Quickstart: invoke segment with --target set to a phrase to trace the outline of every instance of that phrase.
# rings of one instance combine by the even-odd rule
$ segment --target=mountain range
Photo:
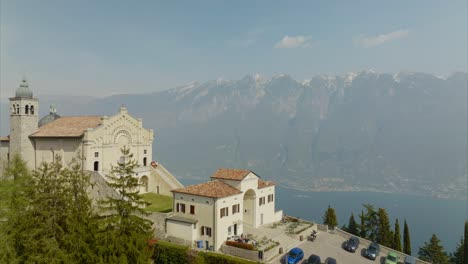
[[[143,118],[144,126],[155,130],[154,156],[180,178],[206,179],[219,167],[247,168],[266,179],[276,181],[279,185],[304,190],[327,191],[372,191],[413,194],[467,199],[467,89],[468,73],[456,73],[444,78],[425,73],[409,73],[389,74],[366,71],[341,76],[321,75],[299,82],[284,73],[268,78],[257,75],[249,75],[239,80],[216,80],[199,83],[195,82],[172,89],[146,94],[123,94],[100,98],[89,96],[39,96],[41,114],[47,114],[49,104],[56,104],[59,115],[110,115],[115,113],[120,105],[125,104],[132,115]],[[1,131],[2,135],[8,133],[4,115]],[[8,113],[3,102],[2,115]]]

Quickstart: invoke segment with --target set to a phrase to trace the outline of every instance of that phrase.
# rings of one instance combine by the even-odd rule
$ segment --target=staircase
[[[158,163],[154,166],[150,166],[151,170],[151,172],[156,174],[160,176],[170,187],[171,191],[173,189],[185,187],[184,186],[162,165]]]

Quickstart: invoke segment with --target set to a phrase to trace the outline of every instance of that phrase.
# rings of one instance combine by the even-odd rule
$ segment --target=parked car
[[[330,257],[325,260],[325,264],[337,264],[337,263],[336,259]]]
[[[374,260],[376,259],[380,252],[380,248],[378,244],[376,243],[371,243],[364,253],[364,256],[369,259]]]
[[[310,255],[308,259],[303,263],[305,264],[321,264],[321,260],[320,257],[314,254],[313,254],[311,255]]]
[[[344,249],[350,252],[354,252],[353,253],[358,249],[359,245],[360,242],[358,238],[354,236],[351,236],[344,244]]]
[[[411,256],[406,256],[404,263],[405,264],[416,264],[416,258]]]
[[[296,248],[291,249],[288,253],[285,259],[285,263],[288,264],[296,264],[300,262],[304,257],[304,253],[302,249],[296,247]]]
[[[398,256],[395,252],[391,251],[392,252],[389,252],[386,258],[385,263],[386,264],[397,264],[398,262]]]

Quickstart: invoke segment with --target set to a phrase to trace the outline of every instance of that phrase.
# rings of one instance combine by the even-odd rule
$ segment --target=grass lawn
[[[172,211],[172,197],[153,193],[147,193],[141,195],[142,199],[147,202],[151,204],[145,208],[146,211],[151,212],[168,212]]]

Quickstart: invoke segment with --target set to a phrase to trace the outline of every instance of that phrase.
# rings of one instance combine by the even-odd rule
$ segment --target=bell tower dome
[[[38,127],[38,99],[34,98],[32,91],[29,87],[27,80],[24,77],[15,93],[15,97],[9,98],[10,102],[10,158],[17,154],[20,155],[23,160],[25,160],[29,168],[35,168],[35,152],[33,143],[28,136],[37,131]]]

